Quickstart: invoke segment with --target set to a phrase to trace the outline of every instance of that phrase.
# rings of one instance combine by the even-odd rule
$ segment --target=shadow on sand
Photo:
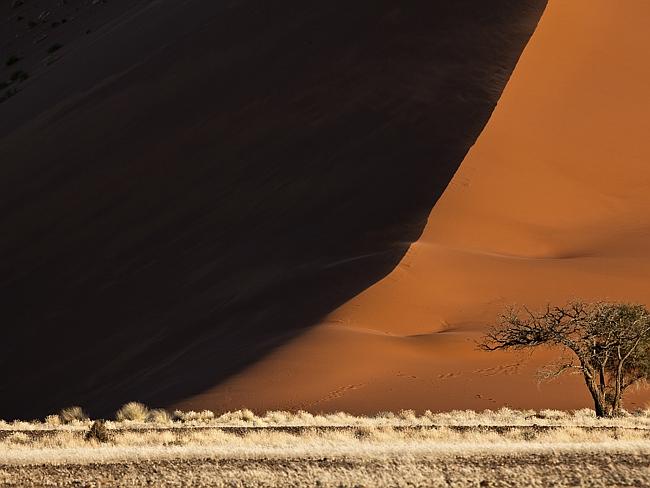
[[[152,405],[166,405],[213,386],[315,323],[327,313],[389,273],[421,231],[431,209],[486,122],[546,2],[539,0],[475,0],[398,2],[378,0],[314,2],[221,1],[153,2],[68,47],[66,56],[27,82],[21,92],[0,106],[0,316],[2,327],[0,418],[36,418],[71,404],[81,404],[95,416],[107,415],[123,402],[136,399]]]

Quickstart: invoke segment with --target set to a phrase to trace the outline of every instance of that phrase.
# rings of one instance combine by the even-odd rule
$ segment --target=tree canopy
[[[580,372],[584,377],[585,383],[594,401],[596,413],[599,417],[615,415],[621,411],[623,394],[626,389],[650,377],[650,313],[644,305],[629,303],[598,302],[590,303],[575,301],[563,306],[548,306],[540,311],[532,311],[527,308],[510,307],[501,315],[498,325],[490,329],[480,346],[484,350],[489,351],[533,348],[543,346],[558,347],[571,353],[569,358],[560,362],[547,371],[547,376],[556,376],[569,371]]]

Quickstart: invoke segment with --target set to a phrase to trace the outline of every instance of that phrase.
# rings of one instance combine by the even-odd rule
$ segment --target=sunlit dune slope
[[[486,123],[544,7],[546,0],[417,0],[405,3],[383,0],[345,2],[174,0],[96,3],[36,0],[21,4],[5,1],[0,33],[1,52],[17,52],[30,77],[10,86],[18,90],[0,104],[0,324],[4,349],[0,357],[0,418],[34,418],[72,404],[81,404],[96,416],[108,415],[125,401],[138,400],[153,405],[170,405],[207,390],[303,332],[393,270],[426,223],[427,216]],[[43,8],[52,13],[31,27]],[[0,67],[3,81],[15,68]],[[46,60],[53,43],[62,45]]]
[[[341,409],[364,412],[398,408],[492,408],[504,405],[520,407],[578,407],[590,404],[578,377],[539,386],[534,377],[536,368],[548,355],[487,354],[476,350],[474,341],[504,306],[515,302],[535,306],[575,298],[650,301],[650,98],[649,29],[650,3],[644,0],[552,0],[522,57],[490,121],[431,214],[423,234],[391,274],[331,314],[323,324],[219,388],[193,400],[196,404]],[[628,407],[643,404],[648,394],[630,395]]]

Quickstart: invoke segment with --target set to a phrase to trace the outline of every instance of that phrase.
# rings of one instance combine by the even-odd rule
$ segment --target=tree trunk
[[[586,384],[594,402],[594,407],[597,418],[609,417],[610,413],[606,401],[605,394],[601,390],[600,386],[597,381],[595,371],[590,375],[586,372],[584,372],[584,376]]]
[[[615,380],[615,392],[612,399],[611,406],[612,415],[619,415],[621,411],[621,406],[623,387],[622,385],[623,381],[623,362],[621,361],[618,365]]]
[[[611,407],[612,416],[617,416],[621,415],[622,411],[621,410],[621,398],[620,396],[613,399]]]
[[[591,395],[593,396],[595,412],[597,417],[600,418],[609,417],[610,415],[606,403],[603,398],[600,397],[600,395]]]

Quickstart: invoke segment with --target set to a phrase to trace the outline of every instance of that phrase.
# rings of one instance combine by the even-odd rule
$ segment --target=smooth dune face
[[[407,407],[425,409],[517,407],[576,407],[590,405],[586,391],[577,377],[540,385],[535,381],[535,369],[553,354],[547,351],[533,355],[478,353],[473,342],[506,304],[517,303],[538,306],[574,298],[624,300],[650,303],[650,118],[650,65],[646,61],[650,39],[650,4],[644,0],[551,0],[491,119],[429,217],[425,231],[390,275],[332,313],[321,325],[222,386],[187,403],[211,405],[340,409],[364,412]],[[627,407],[643,405],[649,395],[642,392],[629,395]]]
[[[81,404],[96,416],[107,415],[124,402],[134,400],[167,406],[206,391],[291,340],[390,272],[421,233],[432,208],[487,121],[545,5],[545,0],[418,0],[402,6],[388,0],[314,2],[245,0],[236,2],[209,0],[111,1],[108,9],[79,0],[60,2],[33,1],[11,10],[0,26],[0,45],[22,54],[21,66],[32,74],[15,95],[0,103],[0,320],[5,349],[0,357],[0,417],[38,417],[72,404]],[[47,2],[51,17],[32,28],[26,25]],[[52,59],[43,59],[55,41],[63,45]],[[56,28],[51,25],[65,16],[70,20]]]

